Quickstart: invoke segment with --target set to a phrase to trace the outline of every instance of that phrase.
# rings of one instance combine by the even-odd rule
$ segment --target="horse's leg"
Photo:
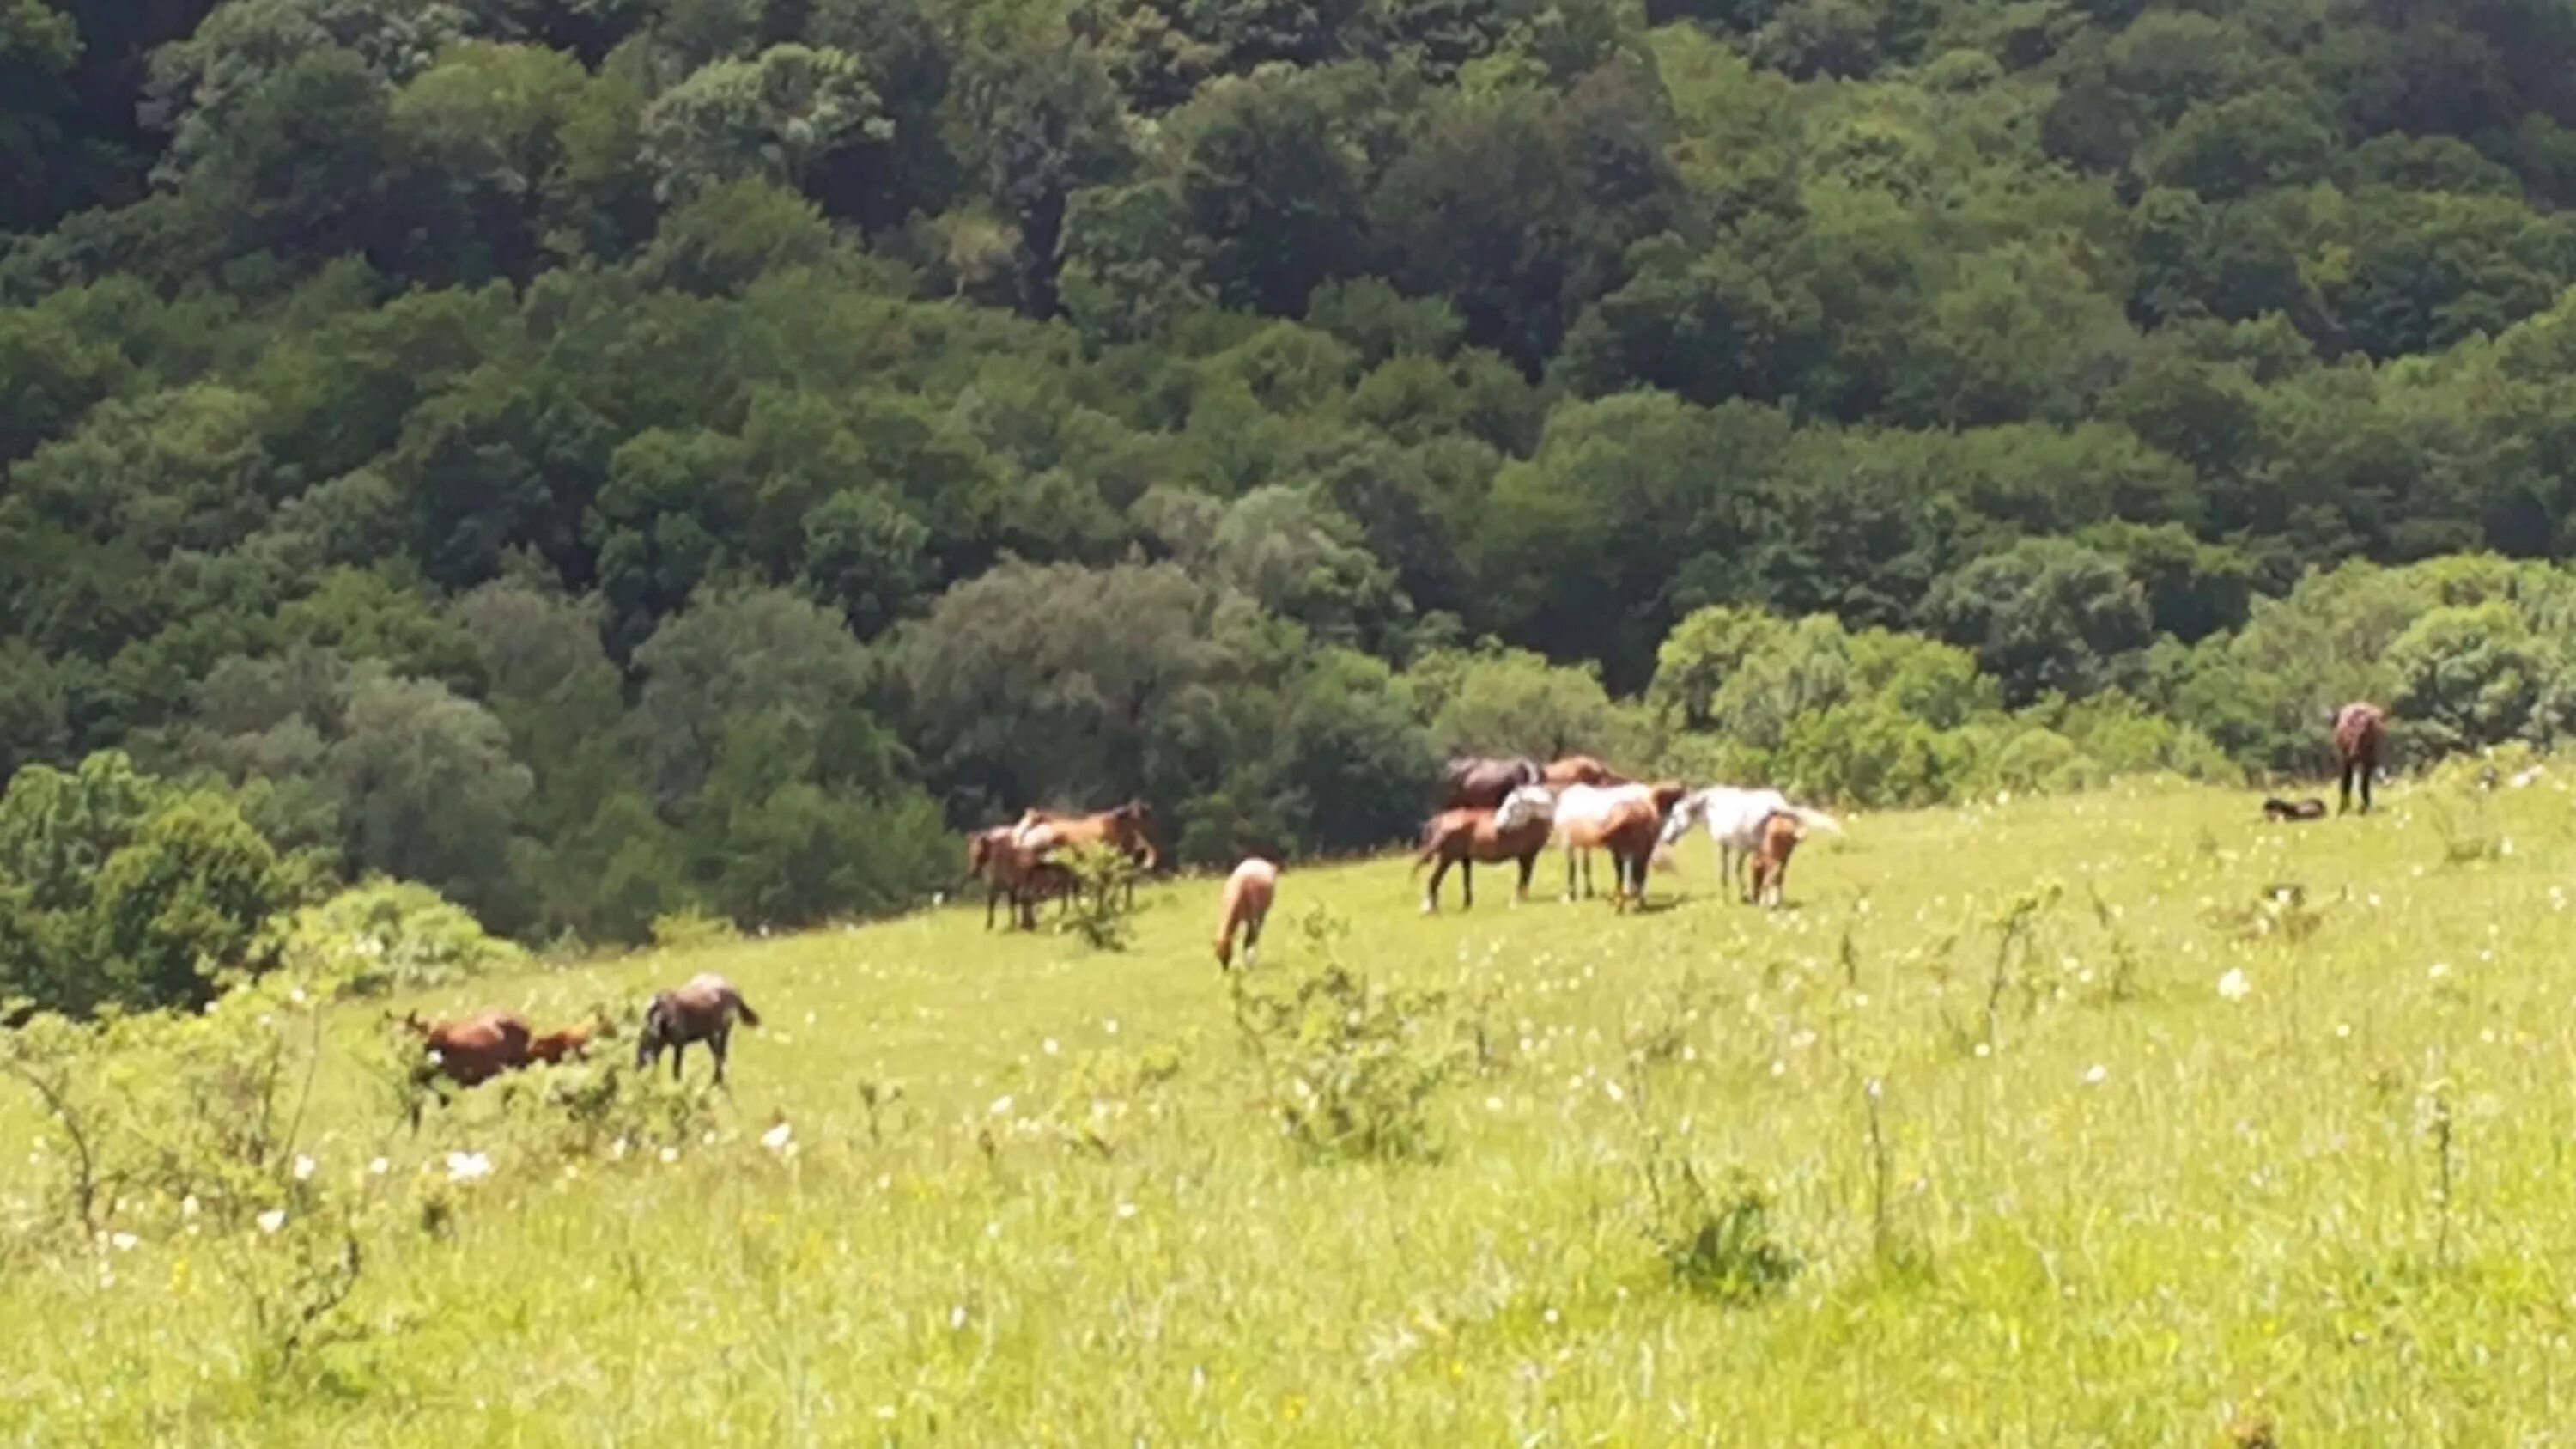
[[[1582,894],[1584,899],[1591,899],[1596,894],[1591,867],[1594,852],[1587,848],[1582,854],[1582,865],[1583,881]],[[1614,873],[1616,868],[1616,863],[1614,857]]]
[[[1425,890],[1422,909],[1425,915],[1436,913],[1438,889],[1450,866],[1450,862],[1444,854],[1434,865],[1431,876]]]
[[[1519,880],[1518,893],[1521,900],[1526,902],[1530,880],[1534,872],[1537,853],[1534,851],[1519,860]]]
[[[2360,764],[2361,813],[2365,815],[2370,813],[2372,805],[2373,778],[2377,769],[2375,752],[2363,754]]]
[[[1462,886],[1462,909],[1472,909],[1472,872],[1475,858],[1470,854],[1461,858],[1460,867]]]
[[[2337,811],[2338,816],[2349,812],[2353,787],[2353,761],[2347,757],[2339,760],[2339,793]]]
[[[1563,900],[1572,903],[1577,897],[1577,872],[1576,861],[1578,850],[1569,840],[1564,847],[1566,882]]]
[[[706,1041],[714,1062],[714,1083],[721,1087],[725,1081],[730,1029],[728,1023],[719,1025]]]
[[[673,1079],[675,1083],[682,1081],[683,1063],[685,1056],[686,1038],[672,1042]]]

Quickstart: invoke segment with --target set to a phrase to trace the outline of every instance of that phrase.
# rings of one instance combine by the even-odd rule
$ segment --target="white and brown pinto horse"
[[[1747,886],[1742,877],[1761,845],[1766,824],[1774,815],[1790,815],[1804,827],[1840,834],[1841,824],[1828,814],[1791,803],[1779,790],[1713,786],[1685,795],[1669,813],[1660,838],[1665,846],[1677,843],[1694,823],[1704,826],[1719,852],[1721,879],[1739,890]]]

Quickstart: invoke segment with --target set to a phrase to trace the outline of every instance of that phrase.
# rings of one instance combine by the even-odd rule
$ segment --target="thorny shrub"
[[[1086,845],[1071,850],[1058,857],[1073,876],[1074,888],[1061,929],[1077,934],[1095,950],[1124,951],[1133,939],[1133,911],[1128,894],[1137,873],[1134,863],[1125,855],[1106,846]]]

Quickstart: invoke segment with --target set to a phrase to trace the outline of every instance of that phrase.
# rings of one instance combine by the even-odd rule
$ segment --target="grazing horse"
[[[1580,754],[1561,757],[1542,768],[1540,783],[1559,790],[1577,785],[1599,788],[1614,787],[1630,783],[1626,778],[1609,769],[1596,758]]]
[[[1271,861],[1255,857],[1242,861],[1231,874],[1223,890],[1218,930],[1213,944],[1221,970],[1231,969],[1235,936],[1241,931],[1245,966],[1248,970],[1256,964],[1258,944],[1266,918],[1274,900],[1279,867]]]
[[[1472,867],[1475,862],[1517,861],[1519,865],[1518,899],[1525,902],[1535,859],[1550,837],[1555,798],[1543,786],[1527,785],[1510,790],[1497,809],[1461,808],[1444,811],[1425,824],[1414,868],[1416,874],[1424,863],[1437,862],[1424,896],[1423,913],[1436,913],[1438,885],[1454,863],[1461,869],[1463,907],[1472,908]]]
[[[504,1073],[524,1067],[530,1058],[531,1031],[523,1017],[506,1010],[489,1010],[464,1018],[427,1024],[415,1013],[406,1014],[401,1024],[422,1039],[430,1072],[447,1077],[460,1087],[473,1087]]]
[[[673,1053],[674,1081],[681,1077],[686,1045],[704,1041],[714,1059],[714,1082],[724,1083],[730,1033],[736,1017],[745,1025],[759,1027],[760,1017],[732,984],[719,974],[701,973],[680,987],[655,994],[647,1008],[639,1038],[636,1063],[639,1070],[651,1070],[665,1046]]]
[[[2359,779],[2362,813],[2367,814],[2371,809],[2372,779],[2378,769],[2385,731],[2386,713],[2374,704],[2358,701],[2344,705],[2333,717],[2332,736],[2339,769],[2340,783],[2338,815],[2349,811],[2355,779]]]
[[[591,1026],[575,1026],[538,1036],[531,1040],[527,1052],[528,1062],[555,1065],[587,1058],[590,1042],[598,1029]]]
[[[1018,928],[1035,930],[1035,904],[1040,899],[1069,896],[1075,883],[1070,871],[1060,863],[1038,860],[1033,852],[1018,844],[1019,825],[1002,825],[980,831],[968,839],[969,880],[980,874],[987,882],[987,930],[992,928],[996,901],[1007,900]]]
[[[2294,802],[2268,796],[2263,803],[2262,812],[2268,819],[2275,821],[2299,821],[2321,819],[2327,814],[2327,808],[2321,799],[2310,798]]]
[[[1591,897],[1591,851],[1617,811],[1630,804],[1650,804],[1659,829],[1664,814],[1687,793],[1679,784],[1622,783],[1606,787],[1581,784],[1566,785],[1556,791],[1553,840],[1565,849],[1567,873],[1566,901],[1575,899],[1577,856],[1582,858],[1582,896]]]
[[[1670,813],[1662,837],[1664,845],[1675,844],[1693,823],[1702,823],[1719,850],[1721,879],[1736,885],[1760,843],[1764,822],[1777,813],[1793,814],[1806,827],[1839,833],[1842,826],[1828,814],[1792,804],[1778,790],[1713,786],[1685,796]]]
[[[1752,862],[1750,887],[1746,897],[1747,903],[1769,905],[1775,909],[1781,905],[1786,872],[1792,853],[1803,838],[1801,819],[1795,813],[1781,812],[1770,815],[1762,824]]]
[[[1437,805],[1438,810],[1477,809],[1496,810],[1513,790],[1542,783],[1542,773],[1537,763],[1525,758],[1460,757],[1451,759],[1444,768]]]
[[[1108,810],[1080,816],[1062,815],[1032,807],[1015,827],[1014,842],[1037,863],[1049,863],[1053,851],[1095,844],[1114,850],[1148,873],[1156,869],[1161,858],[1151,806],[1133,797],[1127,802]],[[1133,906],[1135,881],[1130,877],[1126,887],[1126,903]]]
[[[1615,911],[1623,914],[1631,900],[1643,906],[1650,864],[1660,861],[1670,869],[1670,858],[1661,839],[1664,814],[1685,792],[1678,783],[1651,787],[1637,786],[1609,793],[1614,796],[1605,811],[1558,832],[1569,850],[1600,848],[1610,852],[1614,868],[1614,889],[1610,898]]]

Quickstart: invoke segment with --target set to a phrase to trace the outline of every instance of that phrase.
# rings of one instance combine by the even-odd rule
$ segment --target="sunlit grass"
[[[1287,872],[1260,971],[1282,981],[1321,964],[1297,922],[1319,906],[1351,922],[1350,963],[1482,1011],[1492,1058],[1434,1101],[1432,1161],[1312,1166],[1279,1138],[1208,949],[1215,880],[1148,888],[1132,952],[983,931],[980,903],[877,926],[655,954],[475,985],[395,1009],[512,1005],[543,1021],[709,968],[731,975],[768,1024],[736,1035],[733,1090],[713,1143],[571,1162],[540,1152],[521,1115],[472,1100],[408,1137],[353,1070],[324,1081],[320,1170],[442,1174],[449,1149],[487,1152],[493,1175],[458,1187],[453,1237],[388,1233],[352,1305],[369,1336],[262,1377],[198,1238],[0,1258],[0,1425],[24,1442],[370,1442],[1203,1443],[2219,1443],[2228,1424],[2268,1416],[2286,1443],[2553,1443],[2576,1424],[2568,1338],[2576,1230],[2576,932],[2569,928],[2569,799],[2548,775],[2483,807],[2508,852],[2455,861],[2423,791],[2389,790],[2374,818],[2266,826],[2247,795],[2153,790],[1861,819],[1799,853],[1780,914],[1723,900],[1701,840],[1644,917],[1547,899],[1510,907],[1504,872],[1481,872],[1478,907],[1422,919],[1402,862]],[[1644,1232],[1644,1159],[1654,1134],[1713,1174],[1740,1168],[1773,1192],[1772,1229],[1805,1265],[1777,1296],[1739,1307],[1677,1289]],[[1100,1053],[1176,1049],[1179,1075],[1105,1109],[1094,1146],[1056,1130],[1065,1085]],[[1996,977],[2002,913],[2057,886]],[[1,1096],[0,1162],[26,1159],[33,1111]],[[1880,1081],[1888,1199],[1876,1202],[1865,1086]],[[2449,1202],[2433,1121],[2452,1120]],[[338,1023],[350,1041],[376,1028],[373,1006]]]

